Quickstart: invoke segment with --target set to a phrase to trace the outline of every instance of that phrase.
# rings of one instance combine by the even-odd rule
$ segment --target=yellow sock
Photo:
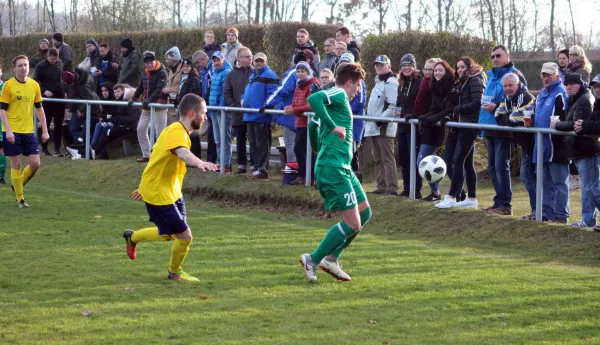
[[[178,239],[176,238],[173,243],[171,257],[169,265],[169,272],[176,273],[182,271],[182,265],[189,251],[189,248],[192,241],[191,239],[189,240]]]
[[[14,190],[16,195],[17,201],[25,200],[24,199],[24,195],[22,178],[21,171],[20,169],[11,169],[11,178]]]
[[[24,187],[35,174],[35,172],[33,172],[29,165],[25,167],[22,173],[22,183]]]
[[[145,228],[134,232],[131,238],[133,242],[137,243],[141,241],[168,241],[176,238],[174,235],[160,235],[157,227],[153,227],[149,228]]]

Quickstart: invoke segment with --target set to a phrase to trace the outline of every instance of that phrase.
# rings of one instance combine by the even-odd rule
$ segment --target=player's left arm
[[[37,87],[36,88],[34,100],[34,104],[39,123],[41,124],[42,130],[42,142],[46,143],[49,139],[49,135],[46,120],[45,114],[44,110],[42,106],[41,90],[40,89],[39,84],[36,83]]]
[[[179,147],[174,149],[175,154],[188,165],[193,166],[203,171],[217,171],[219,167],[213,163],[203,161],[194,155],[190,150],[185,147]]]

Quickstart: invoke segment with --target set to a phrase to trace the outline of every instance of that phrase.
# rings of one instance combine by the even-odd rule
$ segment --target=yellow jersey
[[[15,78],[12,78],[5,83],[0,96],[0,103],[4,103],[8,105],[7,114],[8,118],[8,122],[13,133],[28,134],[34,133],[34,121],[33,117],[34,103],[42,103],[41,91],[39,85],[35,80],[28,78],[24,83],[19,81]],[[3,127],[3,132],[7,131]]]
[[[181,122],[175,122],[162,131],[152,150],[148,164],[144,170],[138,190],[144,201],[149,204],[159,206],[170,205],[182,197],[182,185],[186,169],[186,165],[184,161],[179,158],[175,152],[175,148],[184,147],[190,150],[191,144],[191,140],[189,134]]]

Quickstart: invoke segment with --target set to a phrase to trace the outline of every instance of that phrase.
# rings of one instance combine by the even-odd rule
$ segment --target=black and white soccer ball
[[[419,165],[418,169],[421,176],[426,182],[430,183],[434,183],[438,182],[444,178],[447,169],[446,164],[443,159],[435,155],[431,155],[422,159]]]

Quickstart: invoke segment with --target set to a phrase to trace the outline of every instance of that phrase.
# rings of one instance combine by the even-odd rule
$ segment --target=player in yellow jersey
[[[12,187],[15,193],[19,208],[26,208],[30,206],[25,202],[24,193],[24,186],[33,176],[40,166],[39,150],[34,128],[33,113],[34,108],[42,129],[42,141],[47,143],[49,136],[44,111],[41,104],[42,100],[39,84],[35,80],[28,78],[29,70],[29,62],[27,56],[19,55],[12,60],[15,76],[5,83],[0,99],[0,118],[2,123],[4,154],[9,157],[11,164],[11,173]],[[28,164],[21,172],[22,165],[21,160],[22,156],[26,156]]]
[[[218,165],[200,160],[190,151],[191,143],[189,135],[193,130],[197,130],[206,119],[207,103],[200,97],[193,94],[185,95],[179,104],[179,121],[170,125],[162,132],[152,150],[147,167],[145,169],[138,189],[132,193],[132,199],[137,200],[144,200],[150,219],[156,226],[135,231],[131,230],[125,230],[123,235],[127,245],[127,254],[132,261],[136,258],[136,245],[143,241],[174,241],[169,266],[168,279],[198,282],[198,279],[189,275],[182,270],[182,265],[188,252],[192,239],[192,233],[186,221],[186,211],[181,189],[187,165],[196,167],[203,171],[217,171]]]

